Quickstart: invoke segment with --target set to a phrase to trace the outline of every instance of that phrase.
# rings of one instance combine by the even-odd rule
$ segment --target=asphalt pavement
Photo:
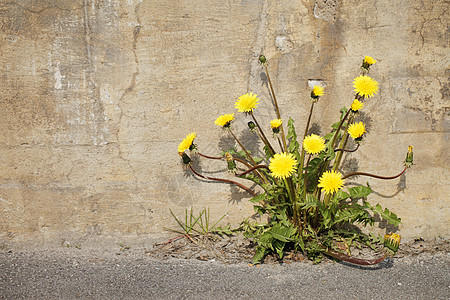
[[[13,251],[0,251],[0,299],[347,299],[450,299],[450,253],[420,256],[412,258],[390,259],[375,267],[358,267],[342,263],[330,262],[324,264],[314,265],[308,262],[298,262],[287,264],[264,264],[256,267],[245,263],[227,265],[217,261],[206,261],[171,259],[167,260],[156,260],[146,256],[142,248],[131,251],[89,251],[71,247],[70,249]]]

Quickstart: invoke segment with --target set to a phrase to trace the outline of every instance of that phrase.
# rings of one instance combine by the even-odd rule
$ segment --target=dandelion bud
[[[253,121],[249,121],[247,124],[250,130],[250,131],[254,132],[256,130],[256,126],[254,122]]]
[[[228,172],[235,174],[237,170],[236,164],[234,159],[232,155],[230,153],[226,152],[225,155],[227,161],[228,167]]]
[[[413,165],[413,151],[412,153],[413,146],[410,146],[409,145],[407,154],[404,164],[406,167],[409,167]]]
[[[384,239],[384,246],[394,252],[394,255],[398,250],[400,244],[401,238],[401,236],[400,235],[393,233],[388,233],[390,234],[385,234]]]
[[[262,65],[266,65],[268,63],[265,56],[264,55],[260,55],[259,58],[259,60]]]
[[[365,59],[364,57],[362,65],[361,67],[366,70],[368,71],[370,68],[370,66],[376,63],[376,60],[373,58],[369,56],[365,56]]]

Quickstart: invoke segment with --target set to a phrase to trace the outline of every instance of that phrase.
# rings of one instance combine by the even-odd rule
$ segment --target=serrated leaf
[[[283,251],[285,246],[285,242],[284,242],[277,240],[278,241],[274,241],[273,245],[279,257],[282,258],[283,256]]]
[[[333,199],[336,203],[340,203],[338,202],[345,200],[350,197],[350,195],[342,190],[339,190],[335,195]]]
[[[267,253],[268,252],[268,248],[262,246],[258,246],[256,249],[256,252],[254,256],[253,257],[253,264],[258,264],[264,257]]]
[[[353,198],[366,198],[372,191],[370,187],[364,186],[356,186],[358,187],[349,188],[347,189],[350,197]]]
[[[268,198],[266,193],[262,193],[260,194],[259,194],[250,199],[249,201],[253,203],[259,203],[259,202],[267,200],[267,198]]]
[[[306,210],[311,208],[315,208],[315,207],[319,206],[319,200],[311,194],[307,194],[306,197],[305,202],[303,208],[304,209]]]

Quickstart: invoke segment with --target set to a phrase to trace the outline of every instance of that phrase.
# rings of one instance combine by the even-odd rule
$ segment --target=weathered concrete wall
[[[375,191],[370,200],[373,204],[380,202],[403,218],[402,233],[408,237],[423,237],[449,236],[449,105],[449,17],[447,1],[329,0],[306,1],[294,0],[169,1],[165,0],[59,0],[19,0],[0,2],[0,63],[1,69],[0,88],[0,235],[5,239],[40,236],[55,238],[73,234],[141,234],[162,231],[164,227],[175,225],[168,211],[182,212],[187,207],[210,207],[213,219],[229,212],[228,221],[237,221],[253,213],[247,195],[225,184],[207,183],[183,173],[176,148],[185,135],[195,130],[198,134],[196,141],[203,152],[214,155],[233,143],[213,123],[218,114],[234,112],[235,98],[248,91],[256,92],[263,102],[255,113],[262,124],[275,117],[257,59],[264,52],[271,62],[270,69],[282,112],[294,118],[299,132],[303,131],[308,108],[308,79],[325,80],[327,93],[319,102],[312,122],[325,134],[341,107],[352,103],[352,83],[364,55],[371,55],[379,61],[371,71],[371,76],[380,82],[380,94],[368,101],[364,109],[370,132],[361,150],[345,160],[362,170],[382,174],[393,174],[401,170],[407,145],[414,145],[416,165],[399,180],[391,181],[368,180]],[[201,168],[219,176],[223,166],[200,161]],[[245,136],[245,116],[239,115],[234,127]]]

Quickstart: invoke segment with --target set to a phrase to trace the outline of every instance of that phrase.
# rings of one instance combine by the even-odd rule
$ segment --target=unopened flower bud
[[[198,151],[198,146],[196,144],[192,144],[189,148],[189,149],[192,154],[196,154]]]
[[[409,167],[413,165],[413,150],[412,152],[413,146],[410,146],[409,145],[407,154],[404,164],[407,167]]]
[[[384,239],[384,246],[394,252],[394,255],[398,250],[400,244],[401,238],[401,236],[400,235],[393,233],[388,233],[390,234],[385,234]]]
[[[266,65],[268,62],[265,56],[264,55],[260,55],[259,58],[259,60],[262,65]]]
[[[253,121],[249,121],[247,124],[250,130],[250,131],[254,132],[256,130],[256,126],[254,122]]]
[[[226,152],[225,155],[227,161],[228,167],[228,172],[235,174],[237,170],[236,164],[234,159],[232,155],[230,153]]]
[[[365,59],[364,57],[362,65],[361,67],[366,70],[368,71],[370,68],[370,66],[376,63],[376,60],[373,58],[369,56],[365,56]]]

